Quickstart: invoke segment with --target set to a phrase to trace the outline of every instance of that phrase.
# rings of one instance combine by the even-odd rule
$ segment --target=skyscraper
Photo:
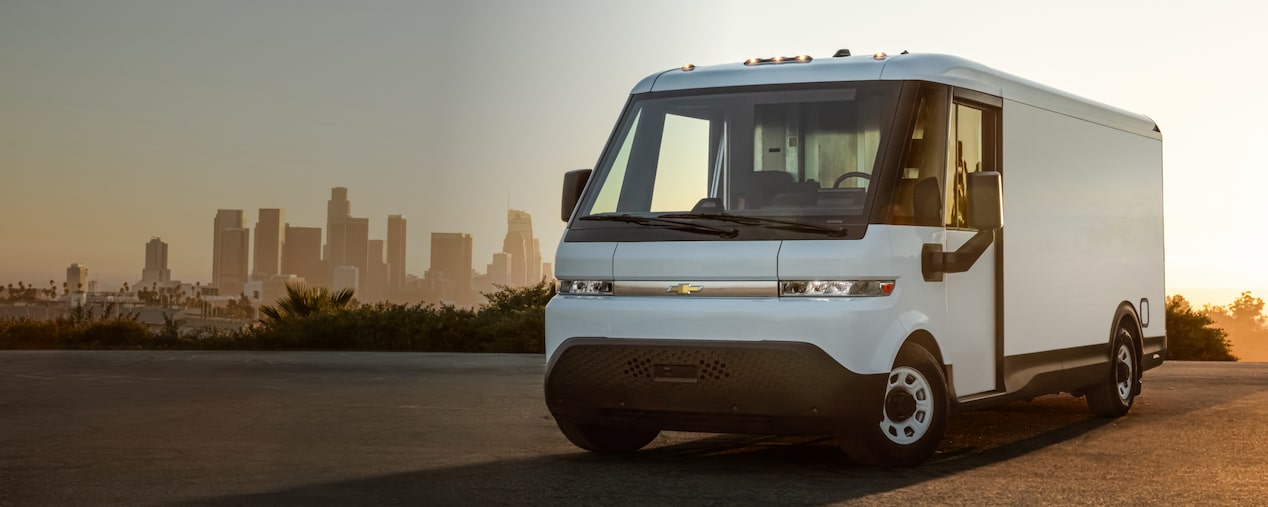
[[[170,271],[168,268],[168,245],[158,237],[154,237],[146,244],[145,251],[145,266],[143,270],[140,285],[149,285],[155,282],[162,283],[170,282]]]
[[[489,283],[494,285],[511,286],[511,262],[510,255],[506,253],[494,253],[492,257],[492,261],[487,267],[486,272],[490,279]]]
[[[510,280],[510,286],[523,286],[540,282],[541,272],[540,243],[533,238],[531,216],[526,212],[518,210],[508,210],[508,230],[504,242],[503,253],[509,254],[511,263]]]
[[[318,227],[294,227],[287,224],[285,228],[285,241],[282,248],[281,273],[286,274],[293,274],[305,279],[308,285],[315,286],[329,286],[329,275],[324,267],[321,255],[322,251],[322,229]]]
[[[364,280],[362,287],[364,296],[359,298],[362,302],[376,302],[385,300],[388,292],[387,282],[389,266],[384,260],[385,240],[368,240],[368,253],[367,270],[363,276]]]
[[[249,232],[246,226],[243,210],[223,210],[218,210],[215,220],[213,243],[213,264],[211,284],[218,289],[220,294],[233,296],[241,293],[244,285],[248,280]]]
[[[427,275],[432,279],[434,292],[443,299],[466,301],[471,298],[472,264],[472,238],[469,234],[457,233],[431,233],[431,267]]]
[[[71,294],[88,292],[90,290],[88,279],[88,271],[87,267],[78,263],[73,263],[68,268],[66,274],[66,288]]]
[[[328,201],[326,231],[327,237],[323,254],[323,258],[331,262],[331,246],[337,244],[342,248],[343,236],[337,236],[344,232],[342,228],[336,229],[335,225],[344,223],[350,216],[350,202],[347,196],[347,189],[343,187],[334,187],[331,191],[331,197]]]
[[[327,243],[325,249],[325,261],[333,276],[334,270],[344,266],[357,267],[357,276],[362,277],[357,285],[364,288],[364,278],[368,271],[368,242],[369,220],[365,218],[355,218],[350,216],[350,202],[347,197],[347,189],[342,187],[334,187],[328,205],[328,214]],[[345,272],[340,276],[347,278],[349,273]]]
[[[252,278],[259,280],[281,273],[280,267],[283,244],[285,240],[284,218],[285,214],[283,209],[271,209],[261,208],[258,212],[258,218],[255,228],[255,245]]]
[[[402,215],[389,215],[387,219],[386,260],[388,266],[387,283],[388,291],[393,293],[402,291],[406,272],[406,239],[407,235],[406,220]]]

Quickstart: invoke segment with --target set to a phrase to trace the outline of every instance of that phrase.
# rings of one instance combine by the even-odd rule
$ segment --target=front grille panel
[[[630,386],[650,385],[656,383],[656,365],[696,366],[695,385],[701,387],[712,385],[724,386],[730,389],[763,390],[811,389],[821,387],[823,379],[833,372],[795,351],[771,349],[731,349],[719,347],[679,346],[668,344],[661,346],[629,345],[612,344],[575,346],[565,350],[552,370],[550,383],[555,385]]]

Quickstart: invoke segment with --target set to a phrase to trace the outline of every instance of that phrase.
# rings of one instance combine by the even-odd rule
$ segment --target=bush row
[[[168,321],[161,329],[153,330],[128,315],[93,316],[77,309],[67,317],[51,321],[37,321],[29,319],[0,319],[0,349],[115,349],[278,350],[362,350],[385,351],[530,353],[544,353],[544,306],[554,294],[554,284],[543,282],[526,288],[505,288],[487,295],[488,302],[475,310],[448,306],[393,304],[354,305],[303,315],[285,314],[280,318],[267,318],[246,329],[230,331],[210,329],[181,331],[179,321]]]

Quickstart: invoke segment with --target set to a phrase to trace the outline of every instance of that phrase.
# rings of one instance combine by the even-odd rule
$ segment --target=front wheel
[[[628,430],[611,428],[597,425],[583,424],[557,419],[557,425],[566,438],[576,446],[589,451],[604,453],[625,452],[637,451],[655,439],[661,433],[656,430]]]
[[[1103,383],[1089,388],[1086,392],[1087,403],[1092,412],[1101,417],[1119,417],[1125,415],[1131,408],[1138,391],[1139,367],[1135,350],[1135,341],[1125,322],[1116,329],[1108,377]]]
[[[868,424],[851,434],[841,438],[841,446],[850,458],[858,464],[893,467],[917,465],[927,460],[936,450],[945,431],[949,409],[945,377],[942,369],[932,354],[919,345],[906,345],[900,352],[887,379],[880,421],[874,424]]]

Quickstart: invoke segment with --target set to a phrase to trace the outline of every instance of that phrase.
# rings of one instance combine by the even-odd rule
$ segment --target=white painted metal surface
[[[1005,355],[1013,355],[1108,342],[1115,310],[1121,301],[1136,305],[1145,297],[1156,315],[1163,304],[1162,154],[1161,141],[1008,100],[1004,103],[1004,239]],[[1165,335],[1165,320],[1153,316],[1145,336]]]

